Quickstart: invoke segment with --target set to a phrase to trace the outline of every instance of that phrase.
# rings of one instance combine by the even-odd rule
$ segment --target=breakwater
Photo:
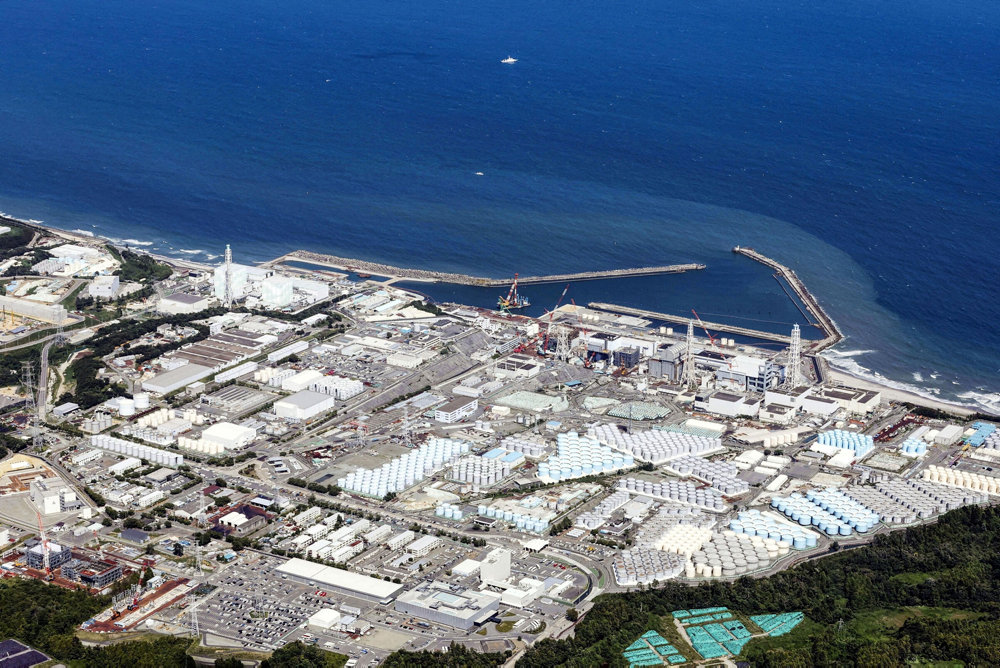
[[[593,302],[588,304],[588,308],[678,324],[687,325],[693,318],[677,316],[665,313],[601,302]],[[704,327],[711,330],[741,335],[758,339],[781,343],[787,346],[790,342],[790,336],[770,332],[737,326],[701,320],[695,324],[699,327]]]
[[[754,260],[774,270],[778,276],[786,281],[815,320],[824,333],[824,338],[810,343],[804,346],[804,350],[813,353],[817,353],[840,342],[844,337],[836,323],[826,312],[815,297],[792,269],[748,247],[736,246],[732,251]]]
[[[272,266],[289,261],[298,261],[347,271],[384,276],[394,279],[402,279],[433,282],[438,282],[481,287],[495,287],[508,286],[513,282],[513,278],[498,278],[480,277],[463,274],[401,267],[355,259],[345,258],[302,250],[288,253],[266,263],[265,266]],[[620,278],[636,276],[668,274],[705,269],[705,264],[689,263],[681,264],[535,276],[518,276],[518,285],[538,284]]]

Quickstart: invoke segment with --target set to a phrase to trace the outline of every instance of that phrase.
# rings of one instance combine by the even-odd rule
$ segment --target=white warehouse
[[[331,410],[335,407],[337,400],[336,396],[324,394],[308,390],[303,390],[292,395],[279,400],[274,403],[274,413],[279,417],[298,420],[308,420]]]

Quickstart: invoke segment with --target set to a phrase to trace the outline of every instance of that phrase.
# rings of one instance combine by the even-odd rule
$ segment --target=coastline
[[[982,411],[977,407],[932,399],[914,392],[899,389],[828,365],[826,372],[829,379],[843,384],[865,389],[880,391],[886,400],[902,403],[907,403],[952,413],[964,418]]]
[[[949,412],[961,417],[966,417],[978,412],[989,412],[981,406],[939,400],[911,391],[900,389],[887,383],[872,379],[834,366],[828,358],[824,358],[830,380],[864,389],[868,389],[881,391],[887,400],[902,402]],[[118,248],[127,246],[100,234],[89,235],[54,227],[43,222],[22,219],[0,212],[0,221],[8,221],[40,232],[74,242],[91,242],[98,240]],[[175,268],[186,270],[211,271],[215,266],[181,258],[154,253],[143,249],[129,246],[130,250],[150,256]],[[278,263],[289,254],[286,254],[263,264]]]

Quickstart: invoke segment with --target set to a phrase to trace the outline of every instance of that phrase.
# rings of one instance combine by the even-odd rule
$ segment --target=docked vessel
[[[507,313],[512,310],[524,308],[530,306],[530,301],[518,292],[518,274],[515,272],[514,280],[506,297],[502,295],[498,298],[498,307],[501,313]]]

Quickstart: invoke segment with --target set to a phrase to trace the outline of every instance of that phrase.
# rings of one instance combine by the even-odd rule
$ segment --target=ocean
[[[802,318],[765,267],[730,253],[735,244],[752,246],[796,269],[848,336],[828,357],[838,366],[938,398],[1000,410],[1000,303],[996,282],[1000,273],[1000,5],[986,0],[816,3],[793,0],[604,3],[471,3],[452,0],[342,2],[5,0],[0,10],[0,211],[120,239],[149,250],[211,262],[231,243],[238,262],[260,261],[297,247],[407,266],[502,276],[703,261],[709,269],[680,276],[576,283],[566,295],[577,303],[608,301],[685,315],[694,308],[706,319],[786,331]],[[432,297],[462,297],[492,307],[497,295],[432,285]],[[551,308],[564,286],[530,288],[535,307]]]

